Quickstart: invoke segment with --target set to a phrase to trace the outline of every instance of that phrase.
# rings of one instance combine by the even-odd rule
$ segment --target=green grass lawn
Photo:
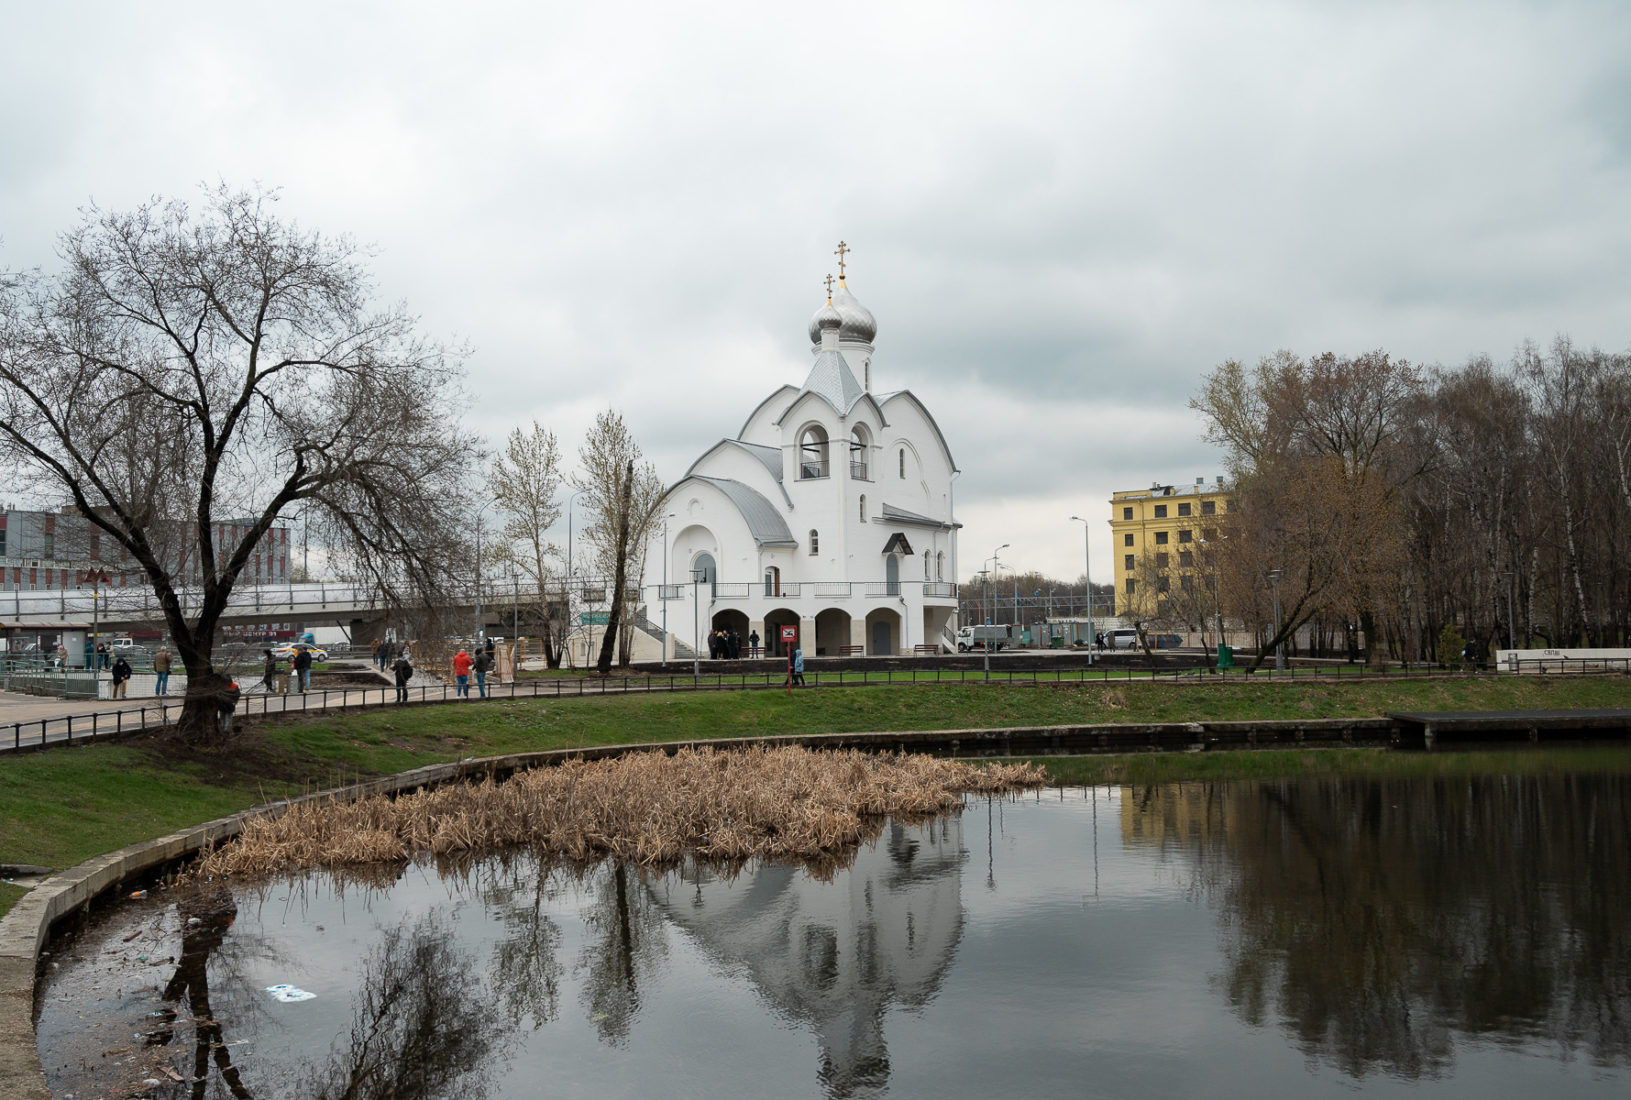
[[[1631,705],[1631,681],[1618,677],[1524,678],[1493,676],[1404,681],[1120,682],[1009,687],[976,683],[781,691],[709,692],[459,703],[372,710],[354,714],[256,720],[223,752],[190,752],[160,738],[59,749],[0,758],[0,861],[58,867],[289,793],[466,757],[598,745],[758,735],[1160,721],[1371,717],[1390,711],[1596,708]],[[1153,782],[1189,778],[1344,773],[1420,774],[1407,769],[1556,767],[1555,760],[1631,761],[1631,751],[1602,750],[1605,755],[1547,753],[1406,755],[1366,750],[1298,750],[1069,758],[1042,760],[1062,783]],[[0,888],[0,912],[18,896],[14,888]]]

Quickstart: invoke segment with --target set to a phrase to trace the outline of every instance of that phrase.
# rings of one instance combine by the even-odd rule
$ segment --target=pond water
[[[1614,775],[1462,780],[1239,782],[1053,790],[1015,800],[970,801],[963,812],[920,824],[890,825],[841,870],[752,865],[733,875],[690,867],[657,876],[611,865],[564,871],[515,851],[454,867],[425,865],[155,894],[112,906],[51,956],[39,1019],[39,1044],[55,1095],[187,1097],[723,1097],[1256,1095],[1628,1096],[1631,1077],[1631,779]]]

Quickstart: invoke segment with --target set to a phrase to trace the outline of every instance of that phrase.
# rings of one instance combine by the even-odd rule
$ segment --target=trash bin
[[[288,689],[289,677],[289,673],[279,670],[274,676],[274,690],[276,694],[287,694]]]
[[[1224,644],[1219,644],[1217,648],[1217,669],[1222,670],[1232,668],[1234,664],[1232,647]]]

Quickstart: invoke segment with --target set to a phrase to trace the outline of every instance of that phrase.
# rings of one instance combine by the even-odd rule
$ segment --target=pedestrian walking
[[[473,665],[473,660],[461,645],[451,662],[456,682],[456,697],[463,697],[468,698],[469,680]]]
[[[379,670],[385,673],[390,662],[391,647],[390,643],[376,639],[374,647],[374,654]]]
[[[473,665],[480,698],[488,698],[486,683],[487,674],[494,668],[494,658],[487,649],[483,649],[476,657]]]
[[[112,667],[112,691],[111,698],[128,698],[127,691],[127,684],[132,674],[132,668],[124,656],[120,655]]]
[[[110,663],[110,657],[108,647],[105,643],[99,641],[96,646],[96,654],[97,668],[101,670],[108,670]]]
[[[300,692],[304,693],[309,690],[311,669],[313,661],[311,650],[303,645],[296,649],[296,654],[293,660],[293,669],[295,670]]]
[[[396,659],[392,666],[396,687],[396,702],[403,703],[408,702],[408,692],[407,685],[413,674],[413,667],[405,650]]]
[[[792,668],[792,686],[804,686],[804,660],[801,648],[796,648],[793,653]]]
[[[166,696],[172,664],[172,655],[167,646],[161,646],[153,658],[153,665],[155,676],[155,696]]]
[[[264,650],[263,677],[262,683],[264,692],[270,694],[274,692],[275,681],[279,670],[279,661],[270,648]]]

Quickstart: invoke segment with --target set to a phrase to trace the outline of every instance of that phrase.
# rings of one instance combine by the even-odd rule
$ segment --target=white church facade
[[[808,326],[814,362],[802,386],[783,385],[752,410],[735,438],[722,439],[704,452],[664,495],[647,552],[647,576],[667,576],[647,614],[662,613],[675,641],[707,652],[706,636],[711,629],[736,630],[745,653],[754,632],[766,653],[783,655],[782,627],[792,627],[806,656],[913,654],[922,646],[955,653],[957,546],[952,483],[959,470],[930,411],[908,390],[874,394],[872,388],[875,321],[841,279]]]

